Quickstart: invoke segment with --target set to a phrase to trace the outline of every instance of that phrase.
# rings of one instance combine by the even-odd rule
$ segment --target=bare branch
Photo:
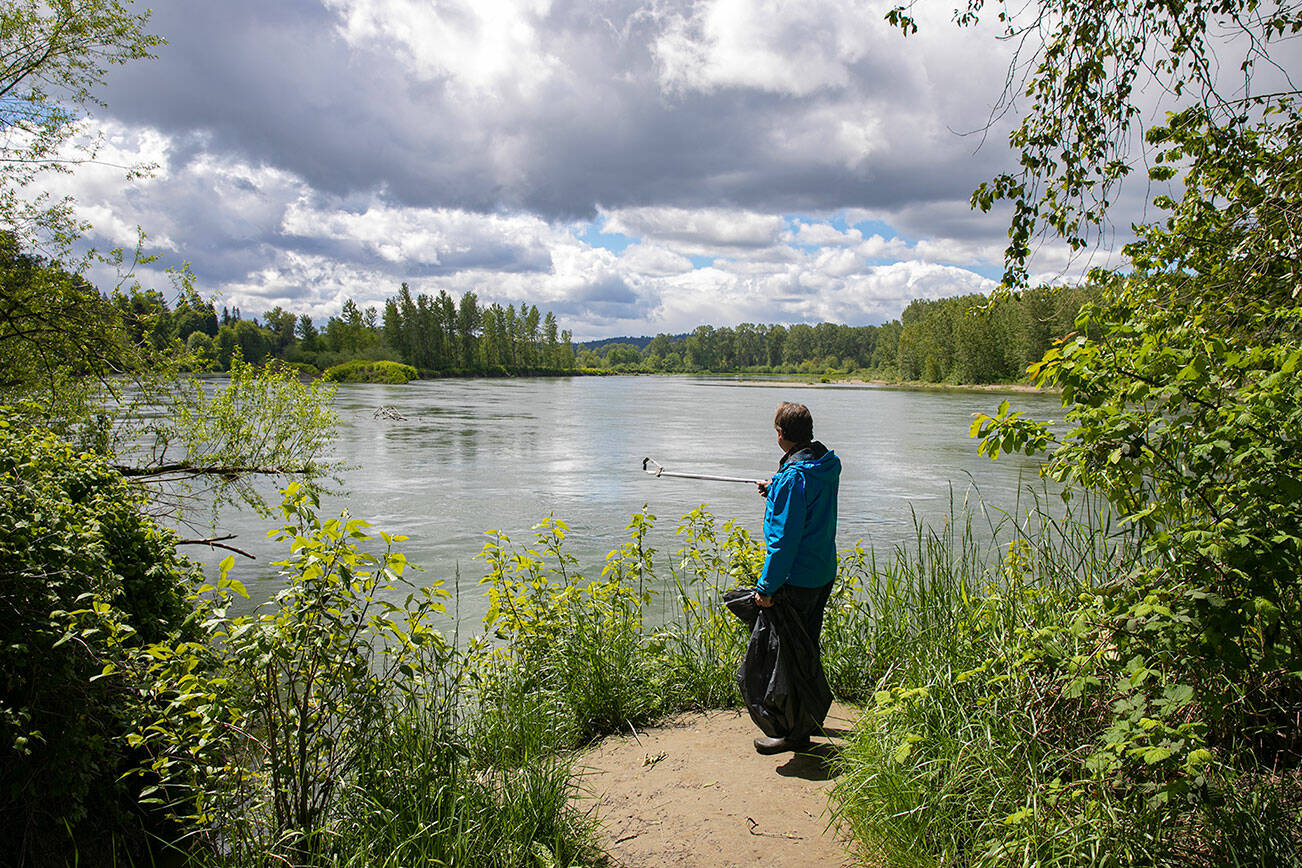
[[[201,539],[185,539],[176,541],[175,545],[206,545],[210,548],[219,548],[231,551],[250,559],[256,560],[256,556],[240,548],[223,543],[222,541],[236,538],[236,534],[228,534],[223,536]]]
[[[141,467],[118,465],[113,465],[114,469],[127,478],[144,478],[177,475],[187,478],[209,475],[225,477],[232,477],[244,475],[287,475],[304,472],[304,468],[246,466],[240,465],[194,465],[187,462],[177,462],[163,465]]]

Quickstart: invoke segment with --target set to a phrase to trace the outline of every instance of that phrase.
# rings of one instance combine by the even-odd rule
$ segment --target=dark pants
[[[821,587],[809,588],[786,584],[778,591],[795,610],[815,648],[821,653],[820,635],[825,611],[834,583],[830,582]]]
[[[826,606],[830,597],[834,582],[830,582],[821,587],[807,588],[788,584],[779,589],[777,594],[783,596],[796,612],[813,646],[815,655],[819,657],[819,664],[821,669],[821,648],[820,635]],[[788,737],[797,738],[813,734],[812,733],[793,733]]]

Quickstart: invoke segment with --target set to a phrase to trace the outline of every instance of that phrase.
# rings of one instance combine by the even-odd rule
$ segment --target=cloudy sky
[[[1007,117],[981,136],[1005,80],[1008,48],[987,32],[955,29],[943,13],[906,41],[882,19],[890,3],[834,0],[166,0],[155,7],[151,29],[169,41],[156,58],[114,71],[95,121],[105,137],[104,162],[57,181],[76,198],[99,246],[131,245],[140,226],[168,266],[190,262],[201,290],[251,316],[278,305],[324,319],[347,299],[378,306],[405,281],[418,293],[475,291],[483,302],[530,302],[556,314],[577,338],[686,331],[701,323],[832,321],[858,325],[894,319],[911,299],[989,290],[1001,272],[1005,217],[971,212],[966,204],[974,185],[1013,163],[1006,144]],[[1055,280],[1070,263],[1047,247],[1034,263],[1038,276]],[[129,182],[112,166],[156,163],[152,177]]]

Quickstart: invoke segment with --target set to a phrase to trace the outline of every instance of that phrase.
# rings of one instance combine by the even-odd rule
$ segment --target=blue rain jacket
[[[802,587],[820,587],[834,580],[836,573],[836,529],[838,488],[841,465],[836,455],[817,442],[786,457],[768,487],[763,528],[767,554],[757,590],[768,597],[786,583]]]

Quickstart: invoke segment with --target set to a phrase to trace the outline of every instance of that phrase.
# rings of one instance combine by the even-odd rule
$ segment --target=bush
[[[417,379],[419,375],[416,369],[408,365],[390,361],[376,361],[354,360],[328,368],[322,376],[327,380],[333,382],[350,382],[396,384],[404,384],[413,379]]]
[[[835,793],[840,813],[860,840],[883,849],[893,864],[1016,865],[1298,865],[1302,846],[1302,790],[1296,768],[1265,768],[1246,750],[1208,744],[1205,734],[1218,709],[1199,703],[1192,692],[1136,656],[1118,654],[1118,633],[1146,627],[1126,603],[1127,584],[1116,579],[1144,557],[1132,535],[1114,536],[1113,528],[1092,521],[1054,520],[1042,514],[1015,533],[1000,562],[991,563],[988,541],[973,535],[971,520],[919,533],[916,543],[882,563],[842,558],[842,588],[850,604],[830,606],[824,653],[834,689],[845,691],[845,656],[857,649],[861,662],[852,691],[876,683],[870,703],[846,748]],[[1166,604],[1154,597],[1152,617]],[[998,526],[987,540],[1008,536]]]
[[[504,744],[515,744],[527,754],[577,746],[682,709],[735,706],[740,701],[733,677],[747,643],[744,626],[718,602],[723,589],[754,582],[763,553],[745,531],[729,522],[720,527],[703,507],[685,516],[677,531],[685,542],[680,563],[669,568],[666,577],[676,593],[664,601],[663,622],[655,629],[646,625],[648,611],[654,611],[654,551],[647,542],[656,517],[643,511],[632,516],[629,541],[609,554],[600,578],[590,581],[573,572],[574,559],[562,549],[567,525],[551,517],[538,525],[536,548],[519,548],[495,533],[484,548],[490,606],[485,622],[505,644],[484,674],[476,742],[502,757]],[[522,727],[520,720],[541,720],[538,726]]]
[[[276,360],[273,364],[279,364],[291,370],[303,378],[316,378],[322,376],[321,371],[314,365],[309,362]]]
[[[574,560],[562,548],[567,525],[550,517],[538,526],[538,549],[513,549],[505,535],[495,534],[482,553],[489,566],[489,610],[484,623],[506,642],[506,665],[491,667],[487,725],[501,726],[500,714],[513,715],[523,697],[543,697],[555,710],[550,747],[576,747],[604,734],[655,718],[663,704],[654,683],[654,668],[643,641],[642,608],[648,597],[644,588],[628,580],[648,567],[634,547],[612,551],[602,579],[588,582],[573,572]],[[638,542],[651,524],[643,521]]]
[[[244,587],[229,576],[229,558],[215,584],[202,586],[194,601],[207,634],[203,642],[163,643],[146,648],[158,714],[130,738],[149,747],[161,779],[160,797],[190,829],[195,863],[220,853],[223,865],[461,865],[592,864],[587,823],[570,804],[573,787],[569,758],[551,752],[531,753],[520,745],[544,744],[545,723],[528,715],[511,719],[515,728],[504,741],[471,743],[482,706],[474,686],[499,656],[483,641],[458,650],[434,628],[434,617],[444,613],[441,587],[414,589],[403,577],[407,562],[391,545],[405,538],[366,532],[366,523],[346,516],[322,521],[314,495],[290,485],[281,510],[287,522],[279,535],[292,551],[280,565],[287,587],[250,615],[229,617],[226,606]]]
[[[188,612],[183,591],[196,574],[193,566],[175,552],[171,534],[143,514],[141,489],[125,482],[100,456],[77,452],[48,432],[19,432],[0,419],[0,583],[0,675],[4,687],[0,699],[0,826],[11,831],[0,842],[0,864],[66,864],[75,852],[86,863],[99,861],[115,835],[125,836],[127,849],[140,849],[144,831],[135,805],[142,785],[139,778],[118,779],[133,764],[123,737],[142,715],[141,683],[128,662],[134,649],[161,640],[182,627]]]

